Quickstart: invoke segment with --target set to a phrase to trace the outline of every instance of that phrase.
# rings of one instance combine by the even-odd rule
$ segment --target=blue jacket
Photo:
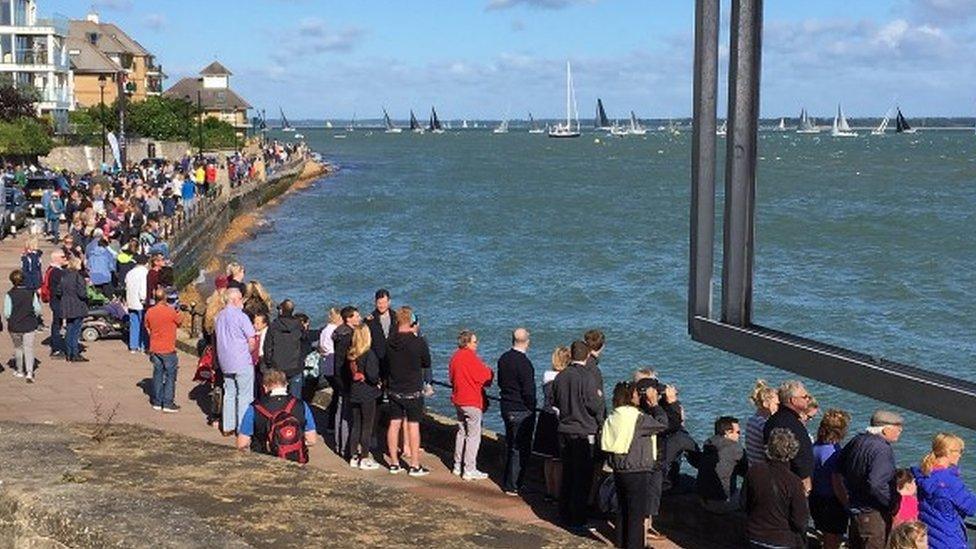
[[[889,443],[879,435],[862,432],[849,441],[840,452],[837,462],[837,469],[843,477],[850,499],[850,508],[855,509],[873,509],[888,514],[900,504],[900,497],[895,487],[894,479],[896,468],[893,451]]]
[[[919,514],[920,519],[928,528],[929,548],[934,549],[963,549],[968,547],[967,533],[964,524],[964,517],[976,515],[976,494],[967,489],[960,477],[956,465],[945,469],[933,470],[929,476],[924,475],[918,467],[912,467],[912,472],[915,477],[918,488]]]
[[[87,254],[87,261],[90,278],[93,285],[99,285],[106,284],[112,281],[112,274],[116,267],[116,259],[114,254],[106,247],[101,246],[96,243],[94,247],[90,248]]]

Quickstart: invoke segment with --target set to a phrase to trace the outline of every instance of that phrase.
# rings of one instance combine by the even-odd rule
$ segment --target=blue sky
[[[41,13],[81,18],[94,6],[104,21],[115,22],[155,54],[168,74],[167,87],[217,58],[235,73],[231,85],[253,104],[271,112],[282,106],[290,118],[376,118],[385,105],[396,118],[405,118],[411,107],[420,114],[435,104],[442,119],[520,117],[531,111],[538,117],[558,116],[563,108],[565,60],[572,60],[581,116],[590,116],[596,97],[602,97],[611,117],[624,117],[632,109],[645,118],[690,116],[693,36],[693,0],[327,0],[194,0],[38,0]],[[795,116],[802,107],[826,117],[841,100],[849,116],[881,116],[896,100],[910,116],[975,115],[976,111],[976,0],[766,0],[762,109],[764,116]],[[723,33],[723,63],[727,63],[727,33]],[[728,0],[722,2],[727,29]]]

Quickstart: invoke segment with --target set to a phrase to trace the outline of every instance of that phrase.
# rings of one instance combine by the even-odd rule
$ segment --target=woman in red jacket
[[[476,468],[476,461],[481,439],[481,426],[483,413],[487,406],[483,389],[491,383],[494,373],[477,355],[478,338],[472,331],[464,330],[458,334],[458,349],[452,357],[449,366],[449,375],[452,386],[452,401],[457,410],[458,428],[456,439],[453,473],[467,480],[483,480],[489,476]]]

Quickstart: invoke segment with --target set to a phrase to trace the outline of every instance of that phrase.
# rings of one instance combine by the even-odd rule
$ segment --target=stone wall
[[[78,173],[84,173],[99,169],[101,162],[101,145],[93,146],[78,146],[56,147],[52,149],[48,155],[39,158],[40,164],[57,169],[65,169]],[[170,159],[178,159],[187,153],[190,149],[189,143],[183,141],[175,142],[159,141],[141,138],[128,140],[127,159],[131,162],[139,162],[148,157],[150,145],[155,146],[155,157]],[[110,163],[115,160],[110,146],[106,145],[106,161]]]

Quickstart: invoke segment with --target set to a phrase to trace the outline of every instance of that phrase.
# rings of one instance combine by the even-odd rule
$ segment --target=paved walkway
[[[147,393],[153,370],[146,355],[129,353],[124,342],[118,340],[98,341],[87,346],[88,363],[72,363],[48,360],[48,347],[38,347],[36,351],[39,364],[34,385],[14,377],[7,362],[13,355],[10,338],[5,334],[0,337],[0,356],[4,364],[0,376],[0,420],[42,423],[91,422],[114,411],[113,422],[138,424],[232,446],[232,439],[223,437],[206,422],[204,412],[188,394],[197,386],[192,381],[197,357],[180,352],[176,402],[183,407],[179,414],[165,414],[150,409]],[[384,485],[395,486],[415,494],[475,509],[523,524],[555,528],[556,508],[537,494],[530,494],[525,500],[504,495],[494,481],[464,482],[454,477],[445,461],[429,454],[422,461],[433,472],[428,477],[417,479],[404,475],[390,475],[383,469],[367,472],[352,469],[321,442],[311,450],[311,464],[343,475],[371,479]],[[24,236],[0,242],[0,287],[4,293],[8,287],[7,274],[18,265]],[[609,528],[601,528],[600,541],[611,534]],[[44,245],[46,265],[52,246]],[[44,319],[49,323],[50,311],[45,303]],[[677,547],[670,543],[658,543],[654,547]]]

